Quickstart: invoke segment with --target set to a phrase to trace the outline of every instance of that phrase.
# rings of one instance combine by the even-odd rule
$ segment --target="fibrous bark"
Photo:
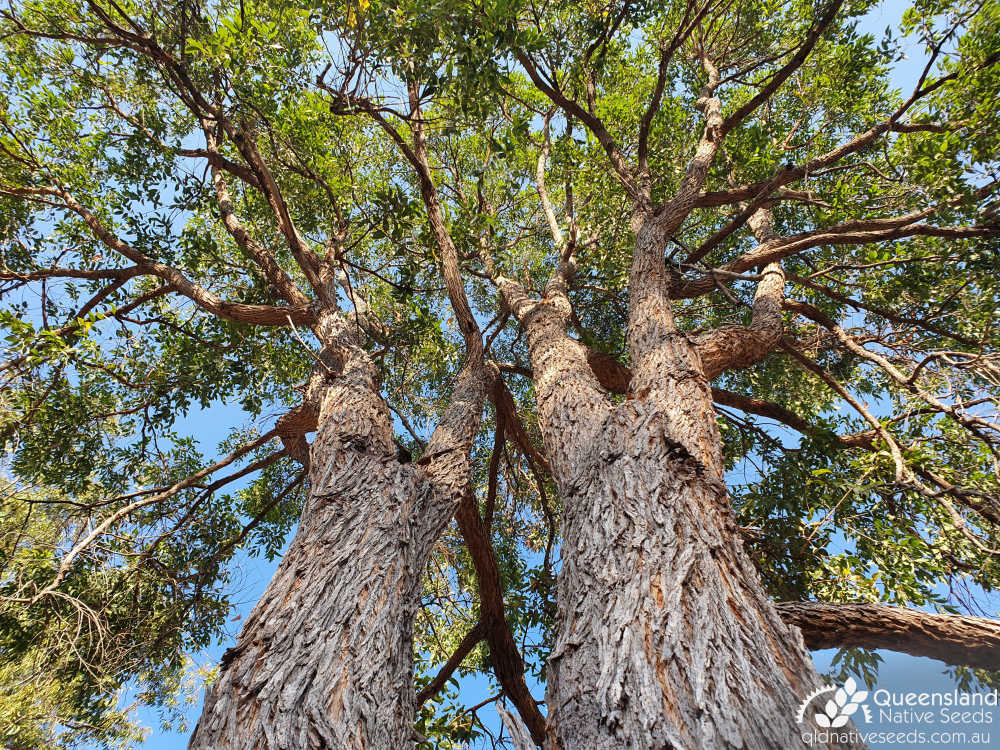
[[[799,702],[821,683],[797,631],[784,623],[760,585],[756,570],[744,553],[724,483],[720,439],[700,350],[716,342],[694,340],[674,327],[661,257],[669,224],[650,223],[639,226],[630,292],[629,344],[634,365],[626,402],[615,406],[593,373],[603,362],[566,335],[567,301],[551,295],[533,304],[513,282],[500,278],[500,288],[527,335],[541,431],[564,511],[555,642],[549,665],[547,750],[645,748],[804,748],[795,716]],[[780,335],[780,269],[757,292],[764,303],[754,321],[771,341]]]
[[[939,660],[951,664],[991,670],[1000,670],[1000,621],[978,617],[926,613],[919,610],[872,604],[801,602],[786,602],[778,605],[778,611],[786,622],[799,628],[808,647],[812,649],[857,647],[871,649],[886,649]]]
[[[318,405],[317,436],[310,450],[310,492],[294,539],[265,593],[244,624],[236,646],[224,655],[219,678],[207,696],[204,710],[189,747],[221,750],[256,748],[297,750],[399,748],[412,745],[414,710],[412,628],[419,601],[421,576],[433,544],[454,512],[468,481],[468,450],[476,433],[489,375],[480,358],[471,358],[460,376],[450,404],[418,463],[399,463],[388,410],[378,393],[375,367],[352,339],[352,328],[340,314],[330,314],[317,333],[325,344],[322,367],[316,368],[306,400]]]
[[[760,587],[756,571],[745,555],[718,471],[698,460],[659,406],[631,399],[608,415],[577,477],[563,490],[563,566],[559,590],[558,639],[550,663],[548,705],[554,731],[549,747],[635,748],[792,748],[802,746],[794,716],[797,703],[819,683],[798,634],[783,623]],[[576,429],[567,422],[556,429]]]

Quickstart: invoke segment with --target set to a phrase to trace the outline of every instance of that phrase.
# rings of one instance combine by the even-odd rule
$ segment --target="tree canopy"
[[[742,0],[537,2],[533,0],[169,0],[17,0],[0,11],[0,320],[5,335],[0,373],[0,724],[7,747],[127,746],[138,736],[129,701],[172,709],[190,679],[188,656],[218,639],[231,612],[228,586],[240,555],[278,557],[309,493],[304,443],[316,424],[300,417],[304,385],[321,362],[313,328],[321,305],[339,305],[377,368],[401,459],[418,462],[448,402],[477,326],[486,358],[498,372],[473,450],[472,495],[433,549],[416,626],[418,731],[433,747],[458,747],[484,730],[447,678],[455,671],[485,673],[502,685],[518,651],[531,678],[545,681],[560,555],[560,502],[539,432],[531,363],[516,298],[565,296],[572,330],[605,388],[629,399],[628,302],[636,207],[685,210],[661,260],[675,315],[710,371],[738,530],[768,592],[776,601],[887,604],[977,615],[976,594],[1000,586],[1000,334],[998,330],[1000,6],[991,0],[918,0],[884,36],[862,30],[869,1]],[[221,403],[237,404],[247,417],[216,450],[185,431],[185,415]],[[905,90],[890,82],[907,42],[919,52],[919,71]],[[769,313],[754,298],[777,272],[787,286]],[[849,648],[845,668],[872,678],[872,656]],[[781,318],[776,340],[752,335],[766,313]],[[959,680],[994,679],[957,663]]]

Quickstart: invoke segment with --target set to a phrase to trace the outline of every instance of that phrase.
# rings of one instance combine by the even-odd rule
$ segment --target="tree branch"
[[[515,750],[534,750],[536,744],[543,744],[534,740],[529,734],[529,732],[523,722],[515,715],[506,710],[499,702],[496,702],[496,709],[501,718],[503,724],[510,735]]]
[[[276,437],[277,432],[273,430],[243,446],[219,461],[175,483],[163,491],[136,501],[121,508],[96,525],[63,556],[53,579],[33,596],[30,601],[34,602],[55,590],[67,575],[76,557],[116,523],[143,507],[162,501],[196,484],[202,479],[227,466]]]
[[[515,705],[528,728],[534,741],[539,745],[544,745],[545,722],[525,682],[523,660],[515,642],[506,618],[500,572],[492,546],[489,530],[484,526],[470,487],[455,514],[475,568],[480,596],[480,619],[490,651],[494,672],[505,693]]]
[[[785,622],[800,628],[808,648],[812,649],[857,647],[871,649],[885,649],[938,660],[949,664],[996,671],[1000,669],[1000,621],[978,617],[926,613],[917,610],[872,604],[801,602],[777,603],[778,610]]]
[[[813,436],[829,434],[809,422],[804,418],[779,404],[714,387],[711,390],[714,402],[752,414],[775,420],[806,435]],[[601,385],[613,393],[623,394],[628,393],[631,376],[631,370],[612,357],[592,349],[588,353],[588,362]],[[861,447],[872,451],[875,431],[867,431],[859,433],[834,436],[837,442],[845,448]]]
[[[917,222],[942,208],[935,206],[924,210],[897,217],[868,220],[854,220],[841,223],[828,228],[810,231],[786,237],[777,237],[759,245],[753,250],[717,269],[727,273],[741,273],[758,266],[779,261],[808,249],[824,245],[852,245],[917,236],[930,236],[960,239],[978,237],[1000,236],[1000,226],[993,225],[964,227],[938,226]],[[674,284],[670,292],[672,299],[696,297],[713,290],[716,286],[712,275],[709,271],[703,277]]]
[[[441,690],[456,670],[476,645],[484,639],[484,629],[481,622],[477,622],[466,635],[452,654],[433,679],[415,696],[415,705],[417,709]]]
[[[195,302],[199,307],[217,316],[234,322],[272,326],[286,326],[290,322],[308,325],[314,323],[314,315],[310,305],[299,305],[283,307],[229,302],[220,299],[213,293],[193,282],[177,269],[153,260],[121,239],[105,226],[99,218],[61,187],[35,187],[31,188],[1,188],[0,193],[22,197],[47,196],[59,198],[67,209],[81,217],[95,236],[111,250],[132,261],[142,268],[143,273],[161,278],[172,286],[174,290]]]
[[[825,10],[824,14],[815,22],[791,60],[779,70],[753,98],[727,117],[721,127],[723,137],[773,95],[777,89],[803,64],[824,32],[833,21],[844,0],[833,0]]]
[[[306,305],[310,301],[296,286],[286,272],[278,264],[272,254],[268,252],[254,240],[235,214],[230,194],[220,168],[210,161],[212,179],[223,224],[242,250],[258,265],[267,278],[287,301],[294,305]],[[210,154],[218,154],[218,145],[211,124],[205,120],[201,121],[207,144],[207,149]]]
[[[577,118],[588,128],[605,150],[616,175],[632,198],[637,200],[640,196],[637,184],[614,139],[598,116],[565,94],[555,82],[547,82],[533,59],[523,51],[517,50],[514,54],[536,87],[568,115]]]
[[[790,169],[783,168],[769,178],[725,191],[703,193],[696,202],[699,207],[720,206],[758,198],[762,190],[773,191],[811,174],[867,147],[878,138],[893,129],[901,117],[921,98],[968,71],[962,68],[943,76],[927,86],[922,85],[928,72],[936,57],[936,52],[928,61],[923,75],[909,98],[888,117],[852,139],[811,160],[807,163]],[[973,70],[983,69],[1000,59],[1000,52],[995,52],[982,60]]]

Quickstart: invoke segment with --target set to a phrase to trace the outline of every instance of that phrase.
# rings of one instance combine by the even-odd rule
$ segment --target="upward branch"
[[[298,324],[311,324],[314,320],[313,310],[306,304],[285,307],[237,303],[222,300],[213,293],[188,279],[180,270],[152,259],[116,235],[89,209],[80,203],[68,192],[60,186],[40,187],[0,187],[0,193],[32,200],[41,198],[49,205],[61,206],[80,217],[98,240],[111,250],[136,264],[143,274],[157,277],[169,283],[174,290],[196,303],[199,307],[216,316],[236,322],[269,326],[286,326],[291,321]],[[59,203],[51,202],[50,198],[57,198]]]

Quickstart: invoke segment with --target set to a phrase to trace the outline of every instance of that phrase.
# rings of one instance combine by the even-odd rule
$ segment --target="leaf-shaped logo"
[[[868,707],[862,703],[869,695],[868,690],[858,690],[857,684],[853,678],[847,678],[842,687],[830,685],[818,689],[811,693],[800,705],[796,721],[801,724],[805,716],[806,708],[822,695],[826,694],[831,697],[813,715],[813,720],[820,728],[839,728],[845,726],[860,709],[864,709],[864,718],[867,723],[871,721]]]

